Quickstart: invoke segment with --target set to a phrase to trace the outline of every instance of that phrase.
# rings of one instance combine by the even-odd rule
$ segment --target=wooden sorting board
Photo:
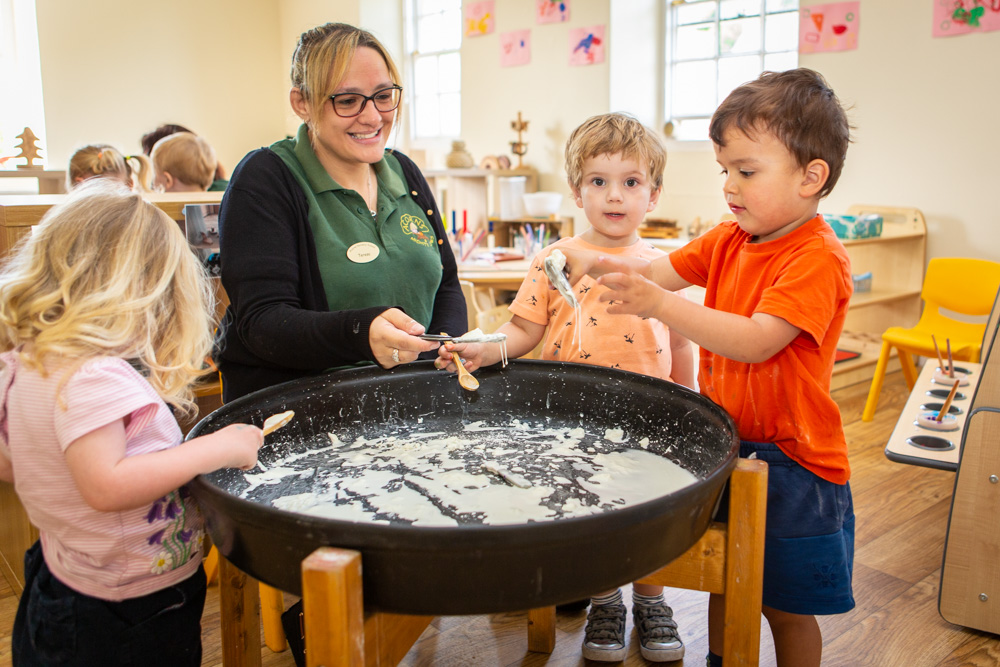
[[[927,395],[928,391],[934,389],[951,390],[951,384],[937,384],[933,381],[938,365],[936,360],[928,360],[920,372],[915,385],[885,448],[885,456],[893,461],[952,471],[957,470],[962,437],[974,394],[981,375],[981,364],[968,362],[956,362],[955,367],[969,370],[969,384],[958,388],[963,398],[956,397],[951,405],[961,410],[956,419],[958,430],[946,431],[929,430],[914,424],[922,411],[921,406],[927,403],[943,403],[944,399]],[[914,436],[931,436],[941,438],[951,443],[951,448],[942,450],[928,449],[911,444],[907,441]]]

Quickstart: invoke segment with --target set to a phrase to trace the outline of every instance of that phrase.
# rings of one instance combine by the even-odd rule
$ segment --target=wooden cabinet
[[[516,176],[526,177],[525,192],[535,192],[537,188],[537,172],[531,168],[500,170],[469,168],[440,170],[427,170],[423,172],[433,191],[439,207],[450,228],[453,212],[455,212],[459,229],[463,221],[463,211],[467,216],[467,225],[474,234],[478,229],[487,229],[489,218],[499,216],[500,204],[500,178]]]

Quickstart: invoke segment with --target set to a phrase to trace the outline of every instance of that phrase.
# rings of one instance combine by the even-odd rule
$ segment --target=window
[[[16,137],[28,126],[40,140],[38,144],[43,148],[36,164],[47,164],[44,117],[37,29],[34,0],[0,0],[0,92],[0,152],[0,160],[16,155],[22,150],[16,146],[21,142]],[[12,169],[15,162],[23,164],[23,158],[0,164],[0,169]]]
[[[736,87],[755,78],[763,71],[784,71],[798,66],[798,0],[665,0],[667,4],[666,49],[665,116],[673,125],[673,138],[680,140],[707,140],[709,122],[712,114],[722,100]]]
[[[461,71],[460,50],[462,39],[462,0],[411,0],[409,4],[410,14],[408,25],[412,99],[411,112],[413,138],[458,137],[461,131]]]

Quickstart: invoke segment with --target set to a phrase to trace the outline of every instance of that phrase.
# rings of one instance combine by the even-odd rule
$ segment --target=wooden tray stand
[[[713,523],[695,546],[663,568],[642,579],[641,583],[678,587],[727,595],[723,656],[726,667],[756,667],[759,657],[767,472],[767,464],[761,461],[741,459],[731,477],[730,524]],[[354,667],[398,664],[434,617],[363,612],[361,554],[356,551],[322,546],[303,561],[303,603],[306,631],[306,658],[308,667],[343,665]],[[224,666],[255,667],[261,666],[260,643],[260,612],[257,582],[220,557],[220,599]],[[555,606],[529,610],[528,629],[528,651],[551,653],[555,645]]]

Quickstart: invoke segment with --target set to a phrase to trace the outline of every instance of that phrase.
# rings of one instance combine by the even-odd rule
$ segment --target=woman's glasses
[[[377,91],[370,96],[366,96],[358,93],[343,93],[331,95],[330,98],[334,112],[339,116],[347,118],[360,115],[368,101],[372,102],[378,112],[388,112],[397,108],[401,99],[401,86],[395,84],[394,86]]]

